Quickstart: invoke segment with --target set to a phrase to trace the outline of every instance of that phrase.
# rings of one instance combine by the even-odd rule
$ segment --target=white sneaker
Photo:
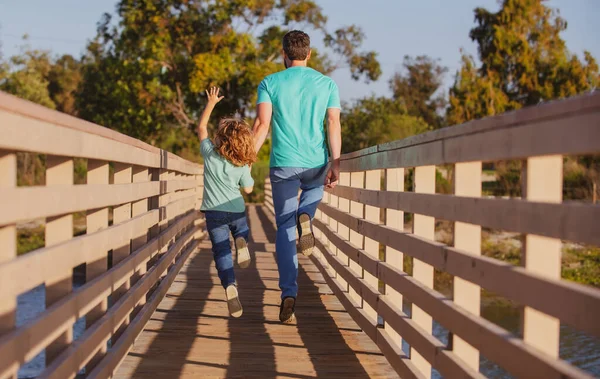
[[[238,290],[236,286],[232,284],[227,287],[226,290],[227,303],[229,312],[232,317],[238,318],[242,315],[243,309],[239,297]]]

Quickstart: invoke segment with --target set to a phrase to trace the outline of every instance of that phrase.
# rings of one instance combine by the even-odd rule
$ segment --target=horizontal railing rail
[[[328,189],[314,221],[317,246],[313,259],[336,295],[364,332],[370,336],[402,377],[431,377],[433,367],[445,377],[480,377],[480,354],[517,377],[561,378],[591,376],[559,358],[560,324],[566,324],[591,336],[600,337],[600,289],[560,279],[562,240],[600,246],[600,206],[581,202],[562,202],[563,155],[600,154],[600,94],[596,93],[533,107],[376,146],[341,156],[340,184],[334,189]],[[482,198],[482,161],[522,160],[523,198]],[[482,227],[522,234],[522,267],[481,255]],[[517,335],[480,316],[482,288],[522,306],[521,334]],[[435,193],[436,165],[453,165],[453,195]],[[453,222],[453,242],[450,246],[434,240],[436,219]],[[447,296],[434,289],[434,268],[453,276],[452,296]],[[450,332],[448,344],[441,342],[432,332],[433,319]],[[267,180],[265,187],[265,206],[274,211],[272,184]],[[405,191],[406,169],[412,169],[413,191]],[[404,212],[413,214],[410,232],[405,229]],[[412,274],[406,274],[404,255],[412,257]],[[403,307],[404,301],[411,304],[410,316]],[[402,350],[403,341],[411,347],[408,353]]]
[[[202,193],[202,167],[172,154],[106,128],[0,93],[0,248],[0,378],[16,378],[18,369],[45,351],[45,366],[38,378],[69,378],[83,372],[88,377],[105,378],[111,376],[156,308],[185,261],[203,237],[203,221],[199,209]],[[17,162],[19,153],[45,155],[45,185],[17,186]],[[44,246],[17,256],[17,232],[23,223],[36,221],[43,226]],[[27,320],[17,320],[18,298],[42,286],[45,300],[33,298],[27,301],[41,301],[42,312]],[[87,160],[86,184],[74,184],[74,159]],[[84,234],[74,235],[74,214],[85,219],[83,223]],[[76,272],[86,278],[74,287]],[[73,329],[74,325],[83,323],[83,327]]]

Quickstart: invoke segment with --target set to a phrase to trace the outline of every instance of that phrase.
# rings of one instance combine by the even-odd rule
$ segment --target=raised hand
[[[208,100],[208,104],[215,105],[219,102],[225,97],[223,96],[219,96],[220,89],[216,87],[211,87],[210,89],[205,91],[207,95]]]

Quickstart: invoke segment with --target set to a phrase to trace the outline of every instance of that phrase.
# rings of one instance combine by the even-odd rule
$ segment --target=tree
[[[427,56],[417,56],[415,59],[405,55],[403,64],[405,73],[396,73],[390,81],[390,87],[393,93],[394,98],[403,101],[406,107],[408,114],[415,117],[420,117],[434,129],[440,128],[443,124],[443,118],[441,113],[446,106],[446,100],[443,94],[439,90],[443,83],[444,76],[447,71],[446,67],[440,65],[438,60],[433,59]]]
[[[463,64],[450,91],[450,106],[448,112],[448,123],[455,124],[515,109],[553,99],[572,96],[595,87],[599,82],[598,65],[589,52],[584,52],[584,62],[568,51],[560,35],[567,27],[566,21],[560,17],[558,12],[546,6],[544,0],[504,0],[500,10],[494,13],[482,8],[475,9],[475,20],[477,24],[470,32],[470,38],[478,44],[478,55],[482,65],[477,69],[473,58],[463,54]]]
[[[81,73],[80,62],[70,55],[63,55],[53,62],[47,75],[49,95],[58,110],[65,113],[73,115],[77,114],[75,106],[77,90],[81,81]]]
[[[302,0],[120,0],[117,6],[118,23],[114,24],[111,15],[105,14],[99,24],[97,37],[89,44],[83,71],[84,80],[79,94],[78,105],[81,117],[148,141],[159,141],[167,128],[174,127],[193,128],[204,103],[204,89],[212,84],[221,87],[226,97],[216,111],[215,117],[237,113],[243,117],[248,115],[255,102],[256,88],[263,77],[281,69],[281,38],[287,30],[293,27],[309,28],[316,31],[311,35],[322,37],[329,53],[314,50],[310,65],[328,74],[342,65],[348,65],[354,78],[378,79],[381,71],[374,52],[359,52],[364,35],[359,28],[352,26],[329,33],[326,27],[327,19],[314,1]],[[339,63],[332,63],[332,56],[340,57]]]
[[[358,100],[350,107],[344,107],[342,114],[342,145],[344,152],[350,152],[382,143],[404,138],[424,132],[429,128],[426,122],[420,118],[409,115],[403,103],[395,100],[383,97],[371,97]]]

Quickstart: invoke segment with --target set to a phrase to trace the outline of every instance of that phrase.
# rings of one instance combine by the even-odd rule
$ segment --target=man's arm
[[[200,142],[208,138],[208,134],[207,127],[210,116],[216,104],[224,98],[224,96],[219,97],[219,89],[213,86],[210,90],[206,90],[207,98],[208,99],[207,104],[201,116],[198,128],[198,135]]]
[[[257,104],[257,116],[253,128],[255,150],[258,154],[268,134],[270,126],[272,114],[272,104],[267,102]]]
[[[340,118],[341,110],[338,108],[328,108],[327,112],[328,130],[329,145],[331,161],[331,166],[326,179],[326,186],[329,188],[333,188],[337,185],[339,178],[339,172],[341,149],[342,142],[341,133],[341,123]]]

